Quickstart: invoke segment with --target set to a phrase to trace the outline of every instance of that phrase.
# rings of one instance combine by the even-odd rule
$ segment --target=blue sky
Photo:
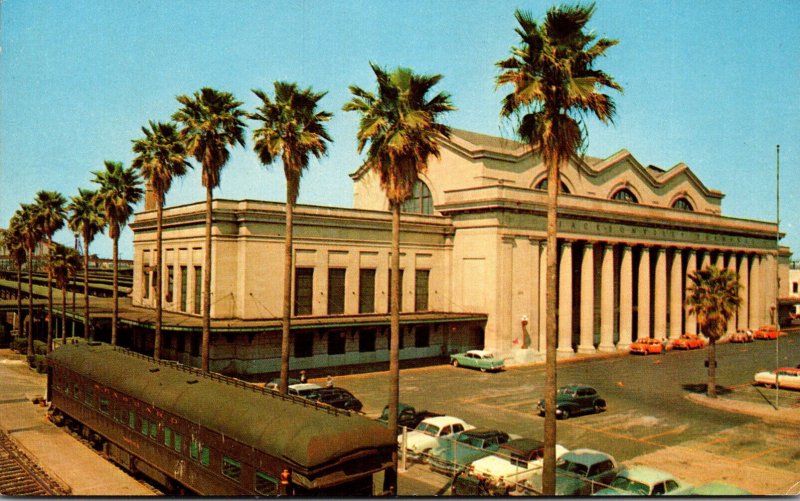
[[[167,120],[178,107],[175,97],[208,86],[233,93],[250,110],[257,105],[253,87],[271,91],[274,80],[289,80],[328,93],[321,106],[335,114],[328,128],[334,140],[327,158],[312,164],[302,181],[299,203],[352,207],[352,183],[348,176],[361,162],[355,143],[357,115],[339,111],[349,98],[348,85],[375,86],[368,62],[386,67],[407,66],[421,73],[442,73],[439,89],[448,91],[458,109],[445,119],[453,127],[510,137],[511,128],[499,120],[500,100],[508,89],[494,89],[495,62],[507,56],[516,39],[513,12],[518,7],[541,19],[552,2],[487,0],[387,1],[82,1],[0,0],[0,226],[4,226],[20,203],[31,202],[39,189],[58,190],[68,197],[91,185],[92,171],[101,169],[105,159],[130,163],[133,157],[130,146],[148,120]],[[590,121],[588,155],[604,157],[626,147],[641,163],[669,167],[685,161],[708,187],[724,191],[723,215],[775,221],[775,145],[781,144],[781,227],[787,234],[782,243],[800,252],[797,139],[800,126],[800,59],[798,53],[800,2],[713,0],[600,1],[590,27],[599,35],[621,40],[599,64],[626,89],[617,97],[618,117],[611,127]],[[284,201],[285,184],[280,163],[266,169],[258,163],[249,134],[246,148],[235,149],[215,197]],[[168,205],[204,200],[199,168],[175,183],[167,196]],[[111,245],[108,236],[99,236],[91,251],[110,257]],[[121,240],[121,257],[132,257],[132,233],[126,229]],[[55,239],[71,244],[73,238],[64,230]]]

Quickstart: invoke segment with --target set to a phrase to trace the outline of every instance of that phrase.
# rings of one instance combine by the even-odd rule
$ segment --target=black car
[[[601,398],[595,389],[586,385],[574,384],[559,388],[556,397],[556,416],[562,419],[566,419],[575,414],[586,412],[593,412],[598,413],[606,410],[606,404],[605,400]],[[544,398],[538,402],[538,410],[540,417],[545,415]]]
[[[317,390],[318,397],[316,401],[327,404],[340,409],[351,410],[358,412],[360,412],[363,406],[362,402],[355,397],[346,389],[338,387],[328,387]]]
[[[402,428],[405,427],[411,430],[415,429],[418,424],[423,420],[429,417],[441,416],[442,414],[425,410],[418,411],[412,406],[403,403],[399,403],[398,408],[398,418],[397,423],[398,427],[397,434],[402,433]],[[386,405],[383,410],[381,415],[378,419],[379,422],[388,423],[388,405]]]

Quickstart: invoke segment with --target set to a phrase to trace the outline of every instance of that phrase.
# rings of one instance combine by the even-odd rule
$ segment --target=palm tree
[[[539,25],[527,12],[515,11],[519,26],[516,31],[520,38],[519,46],[512,47],[511,56],[497,63],[501,71],[495,80],[498,86],[509,84],[514,88],[503,100],[501,114],[504,119],[518,118],[516,134],[542,157],[548,171],[546,330],[546,357],[543,495],[555,495],[555,453],[556,431],[555,411],[556,383],[556,348],[557,240],[557,202],[560,185],[560,168],[585,145],[583,117],[590,112],[604,123],[612,121],[615,110],[613,99],[600,91],[605,87],[621,91],[621,87],[607,74],[594,68],[595,60],[618,41],[604,38],[595,41],[596,35],[584,30],[595,10],[594,3],[587,6],[562,6],[550,8],[543,23]]]
[[[102,210],[99,205],[96,192],[84,189],[79,189],[79,195],[71,198],[71,202],[67,208],[70,213],[68,223],[70,230],[81,235],[84,247],[83,258],[84,304],[84,338],[88,340],[90,333],[89,288],[88,290],[89,246],[97,234],[103,233],[106,223]]]
[[[310,88],[302,90],[298,89],[297,84],[277,81],[274,83],[275,97],[274,102],[262,90],[252,90],[262,102],[256,113],[250,114],[249,118],[262,122],[262,126],[253,132],[254,149],[263,165],[271,165],[279,156],[282,160],[286,181],[286,218],[283,313],[281,351],[280,392],[284,393],[288,391],[289,351],[290,320],[292,300],[291,295],[293,219],[293,210],[298,196],[300,179],[309,162],[309,154],[319,158],[327,153],[327,142],[332,141],[322,123],[331,119],[332,113],[317,110],[318,101],[327,93],[314,93]]]
[[[220,172],[231,156],[227,146],[244,145],[244,135],[245,125],[242,119],[247,115],[240,107],[242,103],[236,100],[232,94],[205,87],[191,97],[182,95],[176,98],[184,106],[171,117],[181,124],[180,136],[185,142],[188,154],[194,157],[202,166],[202,183],[206,190],[205,249],[203,276],[202,307],[203,311],[201,357],[201,370],[209,371],[210,310],[212,201],[213,189],[220,185]]]
[[[66,343],[66,321],[67,287],[70,280],[77,272],[81,267],[81,262],[80,257],[75,249],[56,243],[52,251],[52,258],[50,259],[49,266],[56,281],[62,292],[62,309],[61,313],[62,325],[61,333],[62,341],[62,345]]]
[[[16,212],[19,216],[18,220],[20,227],[20,234],[29,258],[28,263],[28,307],[27,350],[27,358],[30,365],[33,361],[34,356],[33,347],[33,297],[32,274],[34,263],[34,254],[36,246],[40,243],[42,236],[40,228],[37,219],[37,214],[33,205],[29,204],[21,204],[21,208]]]
[[[47,329],[47,352],[52,351],[53,326],[52,269],[52,249],[53,245],[52,238],[55,232],[64,226],[66,213],[65,208],[66,200],[61,193],[53,191],[39,191],[34,202],[38,220],[42,234],[48,249],[48,306]]]
[[[151,120],[149,129],[143,127],[144,138],[133,141],[133,151],[139,155],[133,160],[132,166],[139,169],[148,186],[152,188],[157,205],[156,258],[156,282],[155,286],[156,306],[156,316],[154,356],[156,360],[160,360],[162,316],[162,238],[163,208],[166,194],[171,187],[173,179],[184,175],[191,166],[186,159],[186,149],[180,138],[175,123],[153,123]]]
[[[399,397],[399,299],[400,285],[399,246],[400,212],[402,203],[412,195],[413,187],[427,167],[429,156],[439,157],[440,139],[450,137],[450,128],[436,121],[446,112],[455,110],[451,103],[449,94],[441,92],[429,98],[428,94],[441,79],[441,75],[417,75],[407,68],[397,68],[389,74],[371,62],[372,69],[376,77],[378,89],[377,95],[352,84],[349,88],[354,97],[342,107],[346,111],[356,111],[361,115],[357,136],[359,153],[367,147],[366,165],[378,174],[382,188],[386,193],[392,213],[392,237],[390,311],[390,389],[387,427],[392,430],[396,429]],[[389,487],[394,488],[396,479],[390,478]],[[397,469],[396,452],[393,457],[395,473]]]
[[[742,300],[739,294],[740,285],[738,274],[733,271],[712,266],[688,274],[691,283],[687,291],[686,304],[689,308],[689,312],[696,315],[698,325],[701,331],[709,340],[709,347],[707,351],[708,374],[707,395],[711,398],[716,398],[716,357],[715,348],[716,342],[725,334],[729,320],[733,317]]]
[[[118,299],[118,243],[121,232],[134,211],[134,205],[139,202],[143,194],[140,178],[133,167],[124,168],[122,162],[105,161],[105,170],[93,172],[95,176],[92,181],[100,185],[96,195],[99,204],[103,211],[104,217],[109,227],[109,236],[113,242],[112,252],[113,264],[113,286],[112,295],[113,299],[112,318],[111,345],[117,345]]]
[[[2,245],[6,248],[10,258],[16,268],[17,282],[16,292],[17,306],[16,314],[17,320],[17,336],[22,336],[22,311],[21,300],[22,296],[21,289],[21,274],[22,266],[27,260],[27,255],[22,234],[22,230],[19,210],[12,217],[9,223],[9,227],[2,232]]]

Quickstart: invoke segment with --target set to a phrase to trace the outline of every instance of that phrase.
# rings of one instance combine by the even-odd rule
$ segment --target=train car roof
[[[308,469],[324,466],[361,450],[396,446],[395,435],[379,423],[360,415],[335,410],[295,397],[282,396],[233,379],[208,375],[175,363],[160,361],[106,344],[80,342],[61,346],[49,355],[53,363],[64,366],[99,383],[190,421],[219,432],[226,436]]]

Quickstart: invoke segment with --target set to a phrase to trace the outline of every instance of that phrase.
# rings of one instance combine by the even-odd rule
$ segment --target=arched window
[[[683,197],[676,199],[671,207],[679,210],[690,211],[695,211],[692,205],[686,198]]]
[[[536,190],[547,191],[548,187],[548,179],[544,178],[535,185],[534,189]],[[570,194],[569,188],[565,184],[562,179],[560,189],[561,187],[560,193]]]
[[[611,198],[613,200],[625,202],[638,204],[639,202],[637,198],[630,190],[626,188],[622,188],[614,193]]]
[[[422,181],[418,180],[415,184],[413,188],[411,197],[402,204],[401,208],[401,212],[423,214],[433,214],[432,197],[430,189]]]

